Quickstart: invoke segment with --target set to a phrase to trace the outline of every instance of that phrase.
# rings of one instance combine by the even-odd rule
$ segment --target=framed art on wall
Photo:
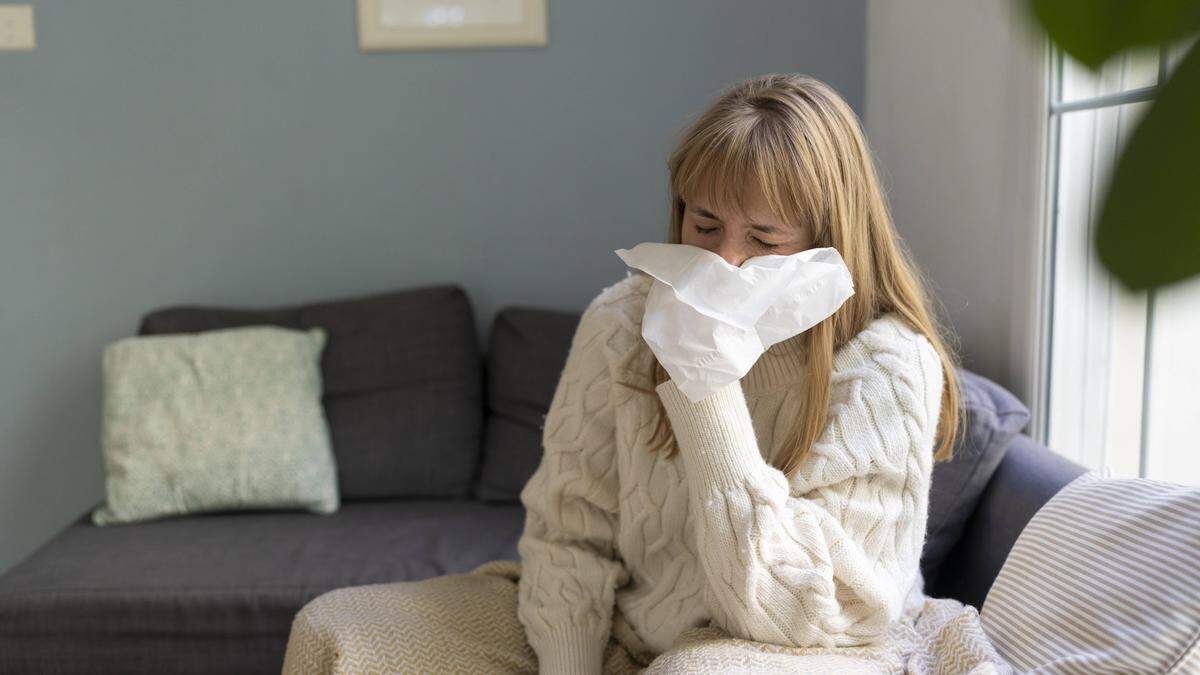
[[[547,46],[546,0],[357,0],[360,50],[379,51],[455,48]]]

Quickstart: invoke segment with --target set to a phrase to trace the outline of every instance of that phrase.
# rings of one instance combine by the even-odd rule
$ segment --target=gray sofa
[[[322,359],[325,410],[331,427],[343,502],[335,515],[272,511],[197,514],[128,525],[96,527],[88,520],[90,510],[0,578],[0,673],[278,673],[294,613],[315,596],[338,587],[419,579],[468,570],[490,559],[514,558],[525,515],[517,494],[539,462],[541,426],[580,315],[512,306],[498,313],[484,347],[478,345],[471,302],[458,286],[439,285],[284,308],[261,309],[184,306],[154,310],[142,318],[139,334],[180,333],[251,324],[326,327],[330,338]],[[1000,386],[964,369],[960,375],[968,411],[966,430],[953,462],[935,465],[927,543],[922,560],[929,595],[957,598],[978,608],[1022,527],[1055,492],[1085,470],[1022,434],[1029,411]]]

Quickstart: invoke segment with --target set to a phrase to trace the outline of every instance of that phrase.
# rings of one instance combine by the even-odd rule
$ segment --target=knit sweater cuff
[[[766,465],[761,455],[749,410],[739,380],[734,381],[699,401],[692,402],[677,386],[672,379],[655,386],[678,441],[689,475],[705,479],[702,484],[722,488],[744,486],[747,478]]]
[[[530,635],[530,643],[539,659],[539,675],[569,675],[596,675],[602,672],[603,657],[608,641],[608,636],[574,626],[569,626],[535,638]]]

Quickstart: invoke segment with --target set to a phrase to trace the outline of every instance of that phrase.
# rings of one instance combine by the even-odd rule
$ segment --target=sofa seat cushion
[[[166,672],[279,673],[293,616],[309,599],[339,587],[409,580],[465,571],[497,558],[518,559],[516,545],[525,514],[521,505],[488,505],[468,500],[431,499],[348,502],[334,515],[259,511],[203,514],[111,527],[96,527],[82,517],[0,579],[0,672],[92,672],[99,673]]]

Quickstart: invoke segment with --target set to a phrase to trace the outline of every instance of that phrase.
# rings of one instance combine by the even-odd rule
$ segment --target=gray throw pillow
[[[331,514],[340,508],[336,466],[321,402],[320,358],[327,339],[324,329],[295,330],[269,326],[253,326],[179,335],[126,337],[107,346],[103,352],[101,434],[107,500],[91,513],[96,526],[134,522],[181,514],[242,509],[302,509],[319,514]]]
[[[921,566],[927,590],[934,585],[951,550],[959,540],[984,491],[1016,435],[1027,425],[1030,418],[1029,410],[1015,395],[991,380],[961,367],[958,371],[960,391],[966,419],[951,460],[934,464],[931,489],[926,542],[922,553]]]

